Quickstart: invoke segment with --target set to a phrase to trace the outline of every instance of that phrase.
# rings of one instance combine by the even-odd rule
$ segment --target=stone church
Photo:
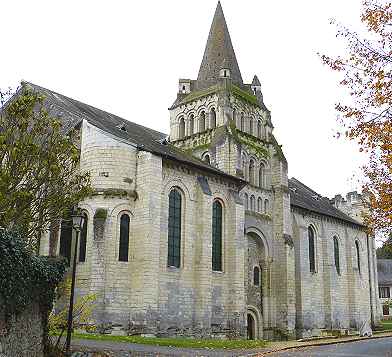
[[[147,334],[158,336],[183,336],[264,339],[292,338],[318,335],[331,330],[358,330],[364,322],[377,322],[379,318],[374,240],[366,234],[364,225],[335,207],[329,200],[294,178],[288,180],[288,164],[281,147],[274,136],[272,118],[263,101],[261,84],[256,74],[250,84],[243,81],[222,9],[218,2],[197,79],[180,79],[176,97],[170,108],[170,135],[155,131],[44,88],[25,82],[25,86],[44,94],[51,114],[62,119],[65,130],[77,130],[80,134],[80,169],[90,171],[94,193],[80,205],[87,219],[78,246],[77,295],[97,293],[92,322],[108,333]],[[74,237],[69,227],[63,224],[57,232],[49,232],[42,240],[40,250],[42,254],[49,254],[49,240],[58,235],[57,253],[72,259]]]

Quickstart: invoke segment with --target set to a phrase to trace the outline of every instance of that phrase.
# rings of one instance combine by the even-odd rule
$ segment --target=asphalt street
[[[303,349],[290,350],[283,352],[271,354],[268,356],[279,357],[392,357],[392,337],[388,337],[386,338],[363,340],[356,342],[338,344],[315,347],[311,347]]]

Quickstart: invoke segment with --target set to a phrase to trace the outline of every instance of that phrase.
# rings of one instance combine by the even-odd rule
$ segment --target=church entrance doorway
[[[256,325],[255,320],[251,313],[248,313],[247,316],[247,338],[250,340],[254,340],[256,337]]]

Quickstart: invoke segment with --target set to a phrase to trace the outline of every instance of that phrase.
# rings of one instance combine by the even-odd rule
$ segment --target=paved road
[[[385,338],[364,340],[356,342],[322,346],[303,349],[291,350],[285,352],[270,354],[271,357],[392,357],[392,337]]]

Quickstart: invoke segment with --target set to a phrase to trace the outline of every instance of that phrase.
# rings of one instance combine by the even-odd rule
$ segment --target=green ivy
[[[258,139],[256,139],[252,136],[248,134],[245,135],[244,133],[237,129],[234,121],[230,119],[229,124],[230,131],[232,135],[236,140],[238,142],[242,144],[248,148],[250,152],[254,153],[257,157],[262,158],[268,158],[270,155],[268,149],[266,148],[262,145],[264,142]]]
[[[7,317],[20,313],[33,301],[39,301],[41,309],[46,307],[50,311],[54,298],[55,288],[62,279],[66,268],[66,263],[64,259],[35,256],[28,248],[25,240],[17,233],[0,229],[0,298],[1,306],[4,310]]]
[[[95,213],[94,216],[94,218],[99,219],[106,219],[107,217],[107,210],[103,208],[98,208]]]
[[[251,104],[258,106],[259,106],[259,103],[257,97],[252,94],[251,93],[240,88],[233,84],[231,86],[231,91],[234,95],[235,96],[248,102]]]

